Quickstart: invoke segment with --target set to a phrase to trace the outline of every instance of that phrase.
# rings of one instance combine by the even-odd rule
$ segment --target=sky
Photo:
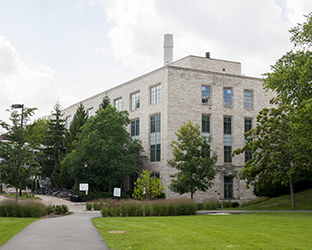
[[[38,107],[35,118],[49,115],[57,101],[64,108],[163,66],[163,35],[169,33],[174,35],[174,46],[173,59],[177,60],[189,55],[205,56],[205,52],[211,52],[211,58],[242,62],[242,74],[247,76],[262,77],[262,74],[270,71],[270,65],[292,48],[290,41],[289,29],[306,20],[304,16],[312,12],[312,0],[152,0],[5,0],[0,0],[0,120],[8,121],[9,112],[4,111],[14,104],[23,104],[27,107]]]

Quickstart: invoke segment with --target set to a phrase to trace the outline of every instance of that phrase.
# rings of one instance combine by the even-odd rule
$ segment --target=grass
[[[39,219],[34,218],[14,218],[4,217],[0,217],[0,246],[2,245],[12,237],[20,231],[26,226],[31,223]]]
[[[18,199],[40,199],[39,197],[36,197],[32,195],[28,195],[27,193],[22,193],[22,195],[21,197],[18,193]],[[14,193],[10,194],[8,194],[5,196],[14,197],[15,199],[16,195],[15,193]]]
[[[291,210],[291,200],[290,193],[289,195],[285,195],[273,198],[270,199],[261,203],[245,207],[239,208],[242,210]],[[295,197],[296,209],[299,210],[312,210],[312,188],[301,192],[295,193]]]
[[[93,223],[99,231],[110,250],[125,249],[209,249],[311,249],[312,243],[311,233],[312,229],[312,213],[273,213],[251,213],[227,215],[208,215],[186,216],[164,217],[123,217],[94,218]],[[108,233],[108,231],[125,231],[125,233]]]

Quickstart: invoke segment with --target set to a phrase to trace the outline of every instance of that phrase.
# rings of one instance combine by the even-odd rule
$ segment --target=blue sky
[[[213,58],[242,62],[242,72],[248,76],[261,77],[261,74],[269,71],[272,64],[287,51],[291,49],[288,30],[306,19],[302,16],[312,11],[312,0],[195,0],[191,1],[181,0],[30,0],[0,0],[0,119],[6,120],[8,114],[4,111],[13,103],[23,103],[28,107],[38,107],[37,117],[48,115],[57,101],[65,107],[160,67],[163,62],[163,34],[168,33],[174,34],[174,60],[190,55],[204,56],[208,50]]]

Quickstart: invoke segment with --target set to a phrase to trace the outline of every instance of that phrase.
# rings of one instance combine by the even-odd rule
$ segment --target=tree
[[[78,139],[77,138],[78,133],[80,133],[81,129],[81,127],[87,122],[88,116],[87,118],[87,113],[82,103],[80,103],[74,116],[69,128],[69,130],[66,134],[65,139],[66,152],[69,153],[72,151],[73,147],[73,142]]]
[[[262,109],[257,117],[257,122],[256,127],[245,133],[246,144],[240,149],[233,150],[232,156],[237,155],[242,153],[248,149],[252,151],[252,158],[244,164],[244,166],[239,173],[240,179],[247,179],[247,187],[251,184],[257,186],[262,185],[267,183],[267,180],[271,180],[273,184],[280,182],[285,185],[289,184],[292,204],[292,208],[295,209],[294,191],[293,184],[293,179],[301,173],[303,169],[307,169],[308,167],[302,160],[301,156],[303,152],[300,149],[307,151],[311,154],[311,149],[304,149],[302,142],[296,135],[296,128],[293,121],[292,110],[293,112],[292,106],[279,103],[278,107],[269,109],[268,108]]]
[[[54,184],[57,188],[66,182],[61,175],[61,167],[60,163],[65,154],[64,138],[66,130],[65,125],[65,119],[62,118],[63,115],[61,111],[61,107],[59,103],[56,103],[50,117],[48,121],[48,136],[45,145],[46,147],[44,151],[47,160],[46,160],[44,168],[45,170],[45,176],[51,178]]]
[[[161,185],[160,181],[157,177],[153,176],[151,176],[152,172],[153,171],[143,170],[142,172],[134,184],[135,184],[134,192],[132,196],[135,198],[140,200],[145,199],[154,199],[161,195],[164,189],[163,185]]]
[[[64,143],[66,150],[67,155],[69,153],[73,150],[73,146],[74,142],[78,140],[77,136],[81,131],[81,127],[86,123],[88,118],[84,107],[81,102],[74,116],[69,128],[69,131],[66,131],[65,136]],[[68,165],[61,164],[61,170],[60,174],[62,180],[67,180],[63,182],[63,187],[68,188],[72,188],[74,184],[74,180],[72,176],[69,173]]]
[[[126,129],[130,122],[127,111],[118,112],[113,106],[109,105],[104,109],[100,109],[96,111],[96,115],[88,119],[87,123],[81,128],[81,133],[77,135],[78,140],[74,142],[74,148],[63,160],[62,165],[68,165],[70,174],[74,177],[76,188],[80,182],[85,182],[85,175],[84,162],[88,162],[88,181],[90,188],[90,192],[99,192],[110,191],[112,186],[121,184],[123,177],[127,175],[131,175],[137,173],[140,164],[142,164],[140,155],[143,150],[141,143],[138,141],[133,141]]]
[[[214,167],[218,158],[216,152],[213,152],[211,157],[210,138],[202,137],[200,130],[200,126],[196,123],[195,127],[190,120],[187,124],[183,122],[176,134],[177,136],[177,141],[173,141],[169,144],[173,149],[172,153],[174,158],[168,160],[168,165],[180,171],[175,174],[169,176],[173,178],[170,187],[172,191],[182,194],[190,192],[193,200],[193,194],[197,191],[205,191],[210,188],[217,173],[218,169]]]
[[[106,93],[105,96],[103,99],[101,104],[100,105],[100,109],[105,109],[110,103],[110,99],[107,95]]]
[[[34,151],[39,151],[39,144],[34,140],[30,140],[27,136],[29,127],[28,127],[27,123],[32,115],[33,115],[36,108],[24,108],[23,105],[21,115],[16,111],[7,110],[11,113],[10,117],[11,125],[1,120],[0,126],[7,131],[6,134],[6,141],[0,141],[0,172],[2,181],[10,186],[15,187],[16,191],[16,201],[18,196],[18,188],[21,189],[26,186],[29,179],[35,172],[39,166],[38,162],[35,159],[39,156],[34,154]]]

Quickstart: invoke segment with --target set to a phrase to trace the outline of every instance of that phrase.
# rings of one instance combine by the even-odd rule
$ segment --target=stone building
[[[141,140],[149,161],[145,163],[144,168],[152,171],[161,181],[165,188],[166,198],[181,197],[169,189],[171,181],[169,176],[176,171],[167,165],[167,160],[172,157],[171,141],[176,139],[175,133],[184,121],[188,122],[190,120],[201,125],[202,133],[212,137],[211,149],[217,152],[219,158],[217,164],[222,169],[215,179],[212,188],[206,192],[196,192],[193,198],[198,201],[232,199],[243,200],[253,198],[252,189],[245,189],[245,182],[239,179],[237,174],[251,154],[247,152],[243,155],[231,157],[230,152],[244,145],[244,132],[250,129],[255,123],[258,112],[263,108],[270,105],[269,100],[273,97],[273,93],[265,93],[262,87],[261,79],[252,77],[241,76],[241,63],[210,58],[210,53],[206,53],[206,57],[189,56],[173,62],[171,53],[169,60],[165,59],[165,66],[96,95],[80,102],[85,106],[89,116],[93,115],[98,108],[103,98],[107,94],[111,100],[114,107],[118,110],[127,110],[132,122],[128,129],[132,137]],[[68,126],[80,103],[77,103],[63,110]],[[127,182],[126,188],[131,188],[131,180]],[[185,194],[186,198],[191,196]]]

